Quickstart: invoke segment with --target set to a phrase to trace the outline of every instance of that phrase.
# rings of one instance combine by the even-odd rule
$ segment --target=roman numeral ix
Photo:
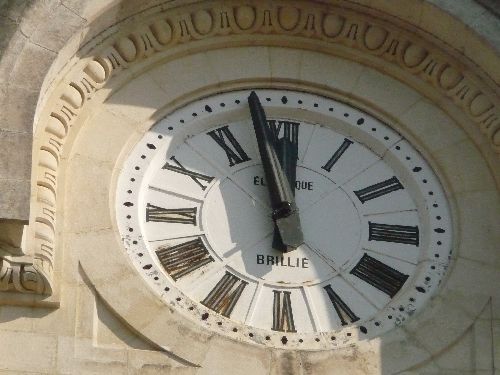
[[[178,173],[188,176],[196,183],[199,185],[202,190],[205,190],[207,186],[201,183],[200,180],[210,183],[214,178],[214,177],[204,175],[187,169],[173,156],[170,158],[177,166],[170,164],[166,162],[162,169],[166,169]]]
[[[387,194],[404,188],[396,177],[392,177],[392,178],[359,190],[355,191],[354,192],[358,198],[362,203],[379,197]]]
[[[296,332],[294,322],[290,296],[292,292],[284,291],[284,292],[273,290],[274,295],[273,306],[273,323],[272,330],[276,331],[289,332]]]
[[[414,245],[417,246],[419,245],[419,231],[417,226],[409,226],[397,225],[381,224],[377,223],[369,222],[369,241],[380,241]]]
[[[156,251],[156,253],[162,265],[169,275],[175,280],[190,273],[214,260],[204,245],[200,237],[193,240],[170,247],[161,248]]]
[[[331,285],[324,286],[324,288],[328,295],[341,322],[343,326],[348,324],[347,319],[352,323],[357,321],[360,319],[355,314],[345,303],[332,289]]]
[[[383,292],[393,298],[401,288],[409,276],[398,271],[378,260],[370,256],[365,253],[358,263],[350,272],[352,274]]]
[[[196,217],[197,209],[196,207],[188,208],[168,209],[153,205],[148,202],[146,209],[146,222],[163,222],[174,223],[189,224],[196,225]]]
[[[248,283],[226,271],[225,275],[222,278],[211,291],[205,299],[201,303],[207,307],[226,317],[229,317],[242,293]]]
[[[354,142],[348,139],[346,137],[340,147],[336,150],[332,156],[322,168],[328,172],[330,172],[333,166],[337,163],[340,158],[346,151],[352,143]]]
[[[225,152],[229,162],[229,167],[251,160],[237,141],[227,125],[220,128],[210,131],[207,133]],[[226,139],[229,141],[230,145],[226,144]]]

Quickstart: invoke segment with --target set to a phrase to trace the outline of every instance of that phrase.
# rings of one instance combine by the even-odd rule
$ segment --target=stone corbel
[[[35,294],[48,296],[52,294],[52,269],[51,265],[43,261],[43,257],[28,255],[23,250],[23,234],[26,229],[24,221],[12,220],[0,220],[0,292],[11,292]]]
[[[52,288],[50,278],[39,265],[36,259],[29,256],[19,256],[15,257],[9,256],[0,257],[0,291],[4,292],[9,291],[23,293],[31,293],[43,295],[48,295],[52,294]]]

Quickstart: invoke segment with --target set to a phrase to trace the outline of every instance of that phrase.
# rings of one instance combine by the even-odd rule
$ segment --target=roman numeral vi
[[[290,296],[291,292],[286,291],[282,292],[281,291],[273,290],[274,295],[273,306],[273,323],[272,330],[276,331],[289,332],[296,332],[294,322]]]

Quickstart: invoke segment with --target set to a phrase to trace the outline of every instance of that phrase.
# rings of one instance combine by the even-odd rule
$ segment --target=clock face
[[[285,253],[273,248],[274,227],[268,189],[247,100],[250,91],[234,91],[205,98],[177,110],[160,121],[148,131],[127,158],[117,184],[116,211],[118,225],[126,251],[137,269],[165,302],[198,324],[235,339],[282,348],[320,349],[337,347],[377,336],[404,322],[421,309],[440,283],[448,264],[451,248],[451,221],[447,201],[436,175],[415,148],[399,134],[373,117],[343,103],[306,93],[283,90],[256,90],[267,116],[267,124],[277,139],[289,137],[298,147],[295,194],[304,240],[298,248]]]

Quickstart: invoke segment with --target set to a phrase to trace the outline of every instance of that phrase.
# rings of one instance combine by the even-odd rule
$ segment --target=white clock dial
[[[300,92],[280,90],[256,90],[267,114],[267,124],[279,139],[294,134],[298,151],[295,187],[295,198],[305,243],[286,253],[273,248],[274,227],[269,193],[247,101],[249,91],[230,92],[201,99],[168,115],[147,132],[127,159],[119,179],[116,204],[117,220],[128,254],[139,271],[165,302],[214,331],[246,341],[279,347],[313,349],[346,345],[360,339],[374,337],[403,322],[424,304],[438,286],[447,266],[451,249],[451,220],[446,199],[437,177],[419,153],[400,135],[386,125],[359,110],[333,100]]]

